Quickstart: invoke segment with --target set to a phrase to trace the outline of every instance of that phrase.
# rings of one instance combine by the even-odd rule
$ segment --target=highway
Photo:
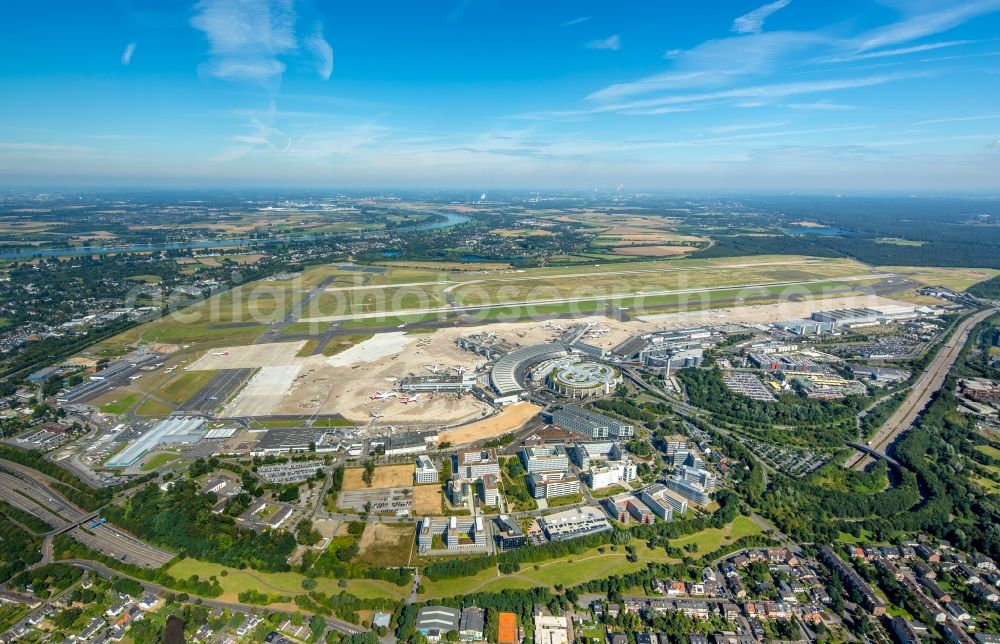
[[[969,316],[963,321],[941,348],[931,364],[919,378],[902,404],[867,443],[870,448],[885,455],[887,447],[912,425],[934,395],[943,385],[948,374],[966,342],[972,328],[996,312],[996,309],[987,309]],[[844,465],[857,470],[863,469],[871,462],[872,457],[860,453],[852,456]]]
[[[88,524],[100,513],[82,510],[64,498],[61,494],[44,483],[43,475],[20,465],[15,472],[5,460],[0,466],[0,497],[5,501],[53,526],[52,534],[64,532],[93,550],[136,565],[157,569],[175,557],[173,553],[152,546],[108,523],[91,529]],[[47,539],[45,546],[47,550],[51,548],[51,539]]]

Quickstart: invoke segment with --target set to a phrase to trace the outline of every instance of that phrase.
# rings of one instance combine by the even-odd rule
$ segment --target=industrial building
[[[160,445],[167,444],[195,444],[204,438],[207,432],[206,419],[199,417],[179,416],[168,418],[160,422],[144,434],[130,443],[127,447],[106,462],[105,466],[111,468],[120,468],[129,467],[137,462],[143,456]]]
[[[251,456],[263,456],[291,452],[307,451],[318,443],[325,432],[321,430],[308,427],[300,427],[298,428],[276,428],[270,429],[258,441],[251,451]]]
[[[631,423],[620,421],[575,405],[564,405],[551,413],[552,422],[567,429],[587,435],[595,439],[605,439],[611,437],[618,439],[628,438],[633,435],[634,429]]]
[[[797,319],[777,322],[772,325],[776,328],[782,330],[798,335],[818,335],[833,333],[833,324],[830,322],[824,322],[808,319]]]
[[[552,541],[560,541],[572,539],[612,530],[612,526],[605,516],[597,507],[585,506],[563,512],[541,517],[538,521],[545,535]]]
[[[369,447],[373,450],[381,449],[386,456],[416,454],[427,451],[428,445],[436,440],[437,432],[404,432],[406,433],[393,434],[386,437],[373,438],[369,443]]]
[[[697,366],[701,363],[704,348],[714,343],[715,337],[712,331],[702,328],[692,328],[638,335],[624,341],[611,350],[612,355],[624,362],[636,362],[652,368],[662,369],[668,374],[677,369]]]
[[[855,364],[848,364],[847,366],[855,377],[871,381],[879,385],[888,385],[906,381],[910,376],[910,372],[905,370],[892,368]]]
[[[834,329],[848,329],[863,326],[870,326],[879,324],[880,313],[874,309],[864,308],[849,308],[815,312],[811,315],[811,319],[823,323],[828,323],[832,324]]]

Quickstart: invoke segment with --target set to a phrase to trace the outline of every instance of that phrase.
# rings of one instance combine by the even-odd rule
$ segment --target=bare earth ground
[[[407,565],[414,537],[414,531],[412,525],[394,525],[382,523],[370,523],[366,526],[359,543],[359,558],[367,562],[385,567]]]
[[[426,484],[413,487],[413,502],[414,514],[418,516],[432,515],[436,515],[440,514],[441,510],[442,493],[440,485],[434,484],[435,485]]]
[[[343,490],[358,490],[381,489],[412,486],[415,468],[413,464],[408,465],[392,465],[380,466],[376,468],[371,487],[367,486],[361,478],[365,468],[349,468],[344,471]]]
[[[542,408],[529,402],[519,402],[507,406],[498,414],[486,419],[468,424],[439,434],[438,442],[451,442],[454,446],[495,437],[501,434],[518,429],[539,412]]]

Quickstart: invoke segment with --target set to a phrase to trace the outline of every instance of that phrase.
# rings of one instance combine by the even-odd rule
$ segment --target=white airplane
[[[376,419],[381,418],[385,415],[383,413],[376,411],[374,411],[369,414],[371,418]]]
[[[132,380],[133,381],[138,379],[141,378],[141,374],[137,375],[130,376],[130,380]]]
[[[401,402],[404,404],[419,403],[419,394],[411,396],[402,399]]]
[[[375,400],[383,400],[396,397],[396,392],[392,391],[383,392],[381,391],[375,391],[370,395],[370,399]]]
[[[229,355],[229,351],[223,351],[221,352],[213,352],[212,355],[215,356],[225,356]]]
[[[424,368],[428,369],[431,373],[436,374],[441,370],[440,366],[436,364],[432,365],[429,365]]]

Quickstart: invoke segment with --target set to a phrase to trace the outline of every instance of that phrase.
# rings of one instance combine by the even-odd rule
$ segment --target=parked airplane
[[[370,395],[370,399],[375,400],[383,400],[396,397],[396,392],[392,391],[385,391],[387,392],[379,391],[375,391]]]
[[[404,398],[400,401],[404,404],[414,403],[418,403],[419,401],[419,394]]]

